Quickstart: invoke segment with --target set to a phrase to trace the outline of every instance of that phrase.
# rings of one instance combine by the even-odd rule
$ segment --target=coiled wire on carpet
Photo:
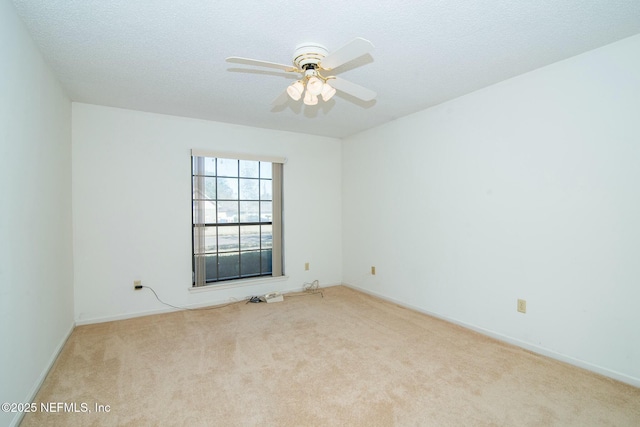
[[[320,287],[319,280],[315,280],[312,282],[307,282],[303,284],[303,291],[296,293],[288,293],[284,295],[288,297],[291,296],[302,296],[320,294],[323,299],[324,297],[323,293]]]
[[[318,293],[318,292],[322,294],[321,290],[320,292],[319,280],[314,280],[313,282],[304,284],[303,287],[304,292],[313,293]]]

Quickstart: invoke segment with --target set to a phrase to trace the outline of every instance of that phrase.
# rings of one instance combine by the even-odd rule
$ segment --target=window
[[[192,227],[193,235],[192,252],[193,286],[202,286],[232,280],[264,276],[282,276],[282,159],[250,156],[199,152],[192,149]]]

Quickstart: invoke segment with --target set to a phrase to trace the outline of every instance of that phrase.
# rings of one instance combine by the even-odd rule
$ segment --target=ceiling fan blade
[[[226,58],[227,62],[249,65],[259,66],[278,69],[291,72],[298,71],[294,66],[288,65],[258,60],[246,58],[238,57],[230,57]]]
[[[373,44],[368,40],[361,38],[355,38],[355,39],[322,59],[320,64],[323,69],[332,69],[368,53],[374,48]]]
[[[343,79],[339,77],[335,77],[327,82],[336,89],[341,91],[345,93],[365,101],[369,101],[373,100],[376,96],[376,92],[356,84]]]

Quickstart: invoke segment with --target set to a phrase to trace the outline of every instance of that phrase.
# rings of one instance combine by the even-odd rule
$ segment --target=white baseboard
[[[162,309],[147,310],[138,312],[126,313],[122,314],[105,316],[101,317],[95,317],[83,319],[76,319],[76,325],[80,326],[92,324],[103,323],[113,321],[130,319],[131,318],[141,317],[153,315],[166,313],[180,310],[172,308],[160,308]],[[216,305],[213,302],[212,305]]]
[[[490,337],[556,360],[573,365],[636,387],[640,388],[640,379],[597,365],[558,352],[490,330],[467,323],[438,313],[432,312],[376,292],[350,284],[344,283],[343,285],[353,289],[379,298],[418,312],[432,316],[477,332]]]
[[[236,301],[227,299],[226,300],[212,301],[204,303],[199,303],[184,305],[180,309],[169,307],[121,314],[83,319],[76,319],[75,323],[77,326],[115,321],[160,314],[177,311],[184,309],[194,309],[232,303]],[[297,287],[277,291],[285,294],[289,292],[297,292],[302,290],[302,287]],[[338,286],[342,284],[334,284],[324,286],[322,287]]]
[[[49,359],[47,364],[34,384],[24,400],[21,402],[33,402],[43,383],[69,338],[75,327],[75,322],[72,322],[67,332],[58,344]],[[18,412],[9,424],[12,427],[20,425],[24,416],[24,412]]]

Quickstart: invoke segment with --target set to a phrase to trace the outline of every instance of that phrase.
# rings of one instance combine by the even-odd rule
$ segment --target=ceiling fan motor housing
[[[293,57],[293,62],[296,67],[301,70],[312,69],[317,68],[322,59],[327,56],[328,50],[322,45],[315,43],[305,43],[297,46]]]

